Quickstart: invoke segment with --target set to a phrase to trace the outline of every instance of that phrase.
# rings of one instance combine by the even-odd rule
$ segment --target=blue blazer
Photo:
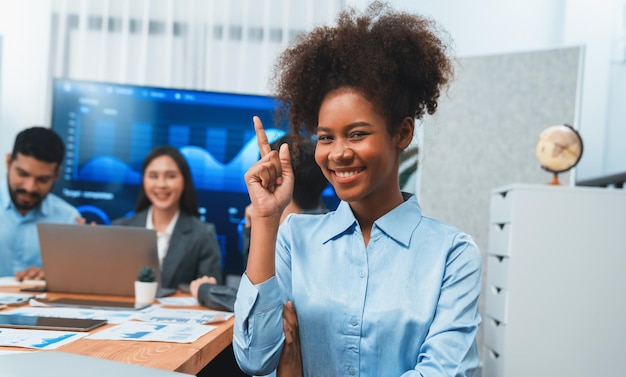
[[[198,218],[181,210],[173,231],[168,249],[162,264],[161,279],[161,285],[166,288],[177,288],[180,283],[189,283],[193,280],[205,275],[215,277],[220,285],[223,280],[223,272],[221,268],[221,251],[216,236],[215,224],[201,222]],[[112,225],[146,227],[148,209],[144,209],[131,217],[120,218],[113,221]]]

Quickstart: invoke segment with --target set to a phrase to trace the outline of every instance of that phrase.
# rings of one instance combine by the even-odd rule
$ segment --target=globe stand
[[[561,184],[558,179],[558,175],[557,173],[553,173],[553,177],[552,181],[547,184],[552,185],[561,185]]]

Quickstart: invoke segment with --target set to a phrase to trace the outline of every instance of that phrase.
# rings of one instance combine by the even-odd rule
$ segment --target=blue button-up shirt
[[[8,183],[6,179],[0,181],[0,276],[13,276],[16,272],[32,266],[42,267],[39,242],[36,223],[42,222],[76,224],[75,217],[80,214],[75,208],[54,194],[49,193],[38,206],[29,211],[26,215],[22,215],[14,206],[8,190]]]
[[[348,204],[342,201],[337,210],[326,215],[290,215],[279,228],[276,255],[276,276],[255,286],[243,274],[235,307],[234,351],[242,368],[252,374],[268,374],[277,366],[284,337],[282,322],[282,302],[293,300],[298,316],[304,374],[311,376],[472,376],[478,368],[479,360],[475,339],[480,320],[478,301],[481,284],[481,257],[478,249],[470,237],[451,226],[423,215],[415,197],[410,195],[406,201],[376,221],[373,226],[369,243],[366,247],[358,224]]]

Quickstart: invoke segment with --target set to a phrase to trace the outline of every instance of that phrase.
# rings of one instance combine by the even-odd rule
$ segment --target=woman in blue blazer
[[[201,276],[214,277],[217,283],[222,283],[221,255],[220,248],[216,238],[215,226],[210,223],[205,223],[199,220],[198,206],[190,169],[183,155],[175,148],[168,146],[161,146],[153,149],[145,158],[142,169],[142,185],[133,216],[116,219],[111,225],[144,227],[157,230],[159,258],[161,266],[161,285],[165,288],[177,288],[180,283],[188,283]]]

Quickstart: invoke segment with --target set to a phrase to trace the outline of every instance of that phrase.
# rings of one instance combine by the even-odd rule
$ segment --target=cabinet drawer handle
[[[500,288],[496,286],[492,286],[492,290],[495,294],[499,295],[502,289],[503,288]]]

